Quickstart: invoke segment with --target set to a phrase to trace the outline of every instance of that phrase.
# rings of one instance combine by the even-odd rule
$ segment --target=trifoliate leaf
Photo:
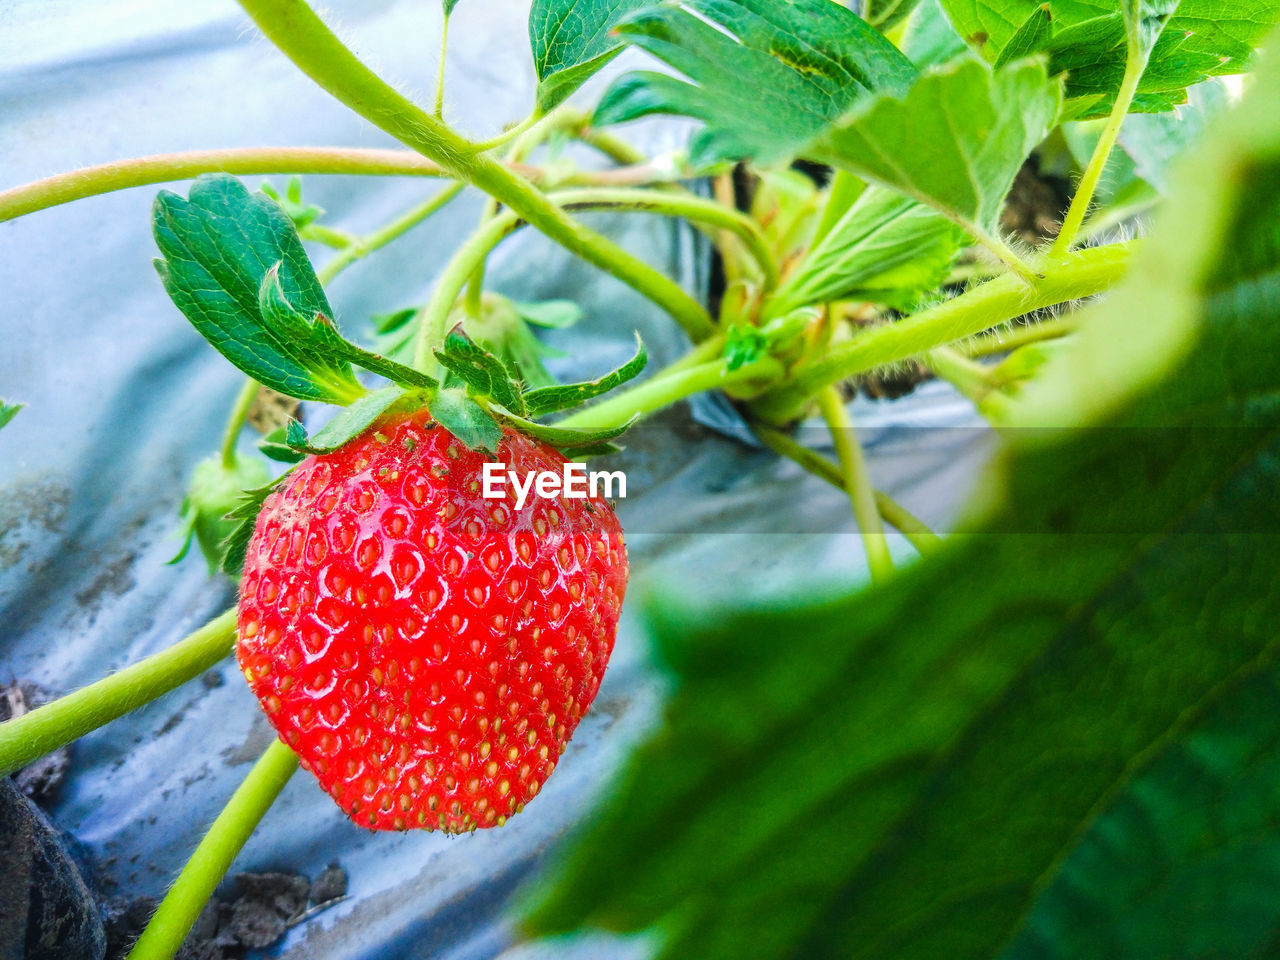
[[[617,123],[652,114],[677,114],[701,119],[706,125],[692,140],[689,159],[697,168],[722,161],[752,158],[765,166],[791,159],[799,148],[864,97],[877,92],[902,93],[916,77],[915,67],[876,30],[843,6],[828,0],[690,0],[649,5],[620,23],[617,29],[628,41],[668,63],[692,82],[653,72],[629,73],[615,82],[596,109],[596,123]]]
[[[534,0],[529,15],[529,32],[538,82],[536,100],[538,109],[545,112],[558,105],[622,50],[622,42],[612,30],[623,17],[643,7],[653,0]]]
[[[805,305],[843,299],[865,299],[904,309],[915,305],[921,293],[939,287],[962,242],[961,232],[950,220],[919,202],[882,187],[868,187],[808,253],[769,302],[769,314],[778,315]]]
[[[2,428],[10,422],[26,404],[20,403],[11,404],[0,398],[0,428]]]
[[[1047,78],[1043,64],[1026,61],[995,71],[971,57],[920,78],[903,99],[884,96],[865,101],[819,136],[806,151],[826,161],[895,189],[935,209],[978,237],[992,234],[1013,179],[1031,151],[1055,125],[1061,101],[1061,84]]]
[[[154,235],[164,259],[155,262],[169,296],[198,331],[240,370],[269,387],[298,398],[345,404],[365,394],[346,361],[335,359],[328,350],[331,328],[316,319],[333,313],[290,220],[280,206],[262,194],[251,194],[233,176],[215,174],[198,177],[186,199],[164,190],[156,198],[153,214]],[[264,317],[263,303],[273,311]]]
[[[509,372],[500,360],[468,337],[461,325],[457,325],[447,334],[442,350],[436,352],[435,356],[441,365],[461,378],[467,385],[474,396],[489,398],[518,414],[525,413],[526,407],[519,388],[512,380]]]
[[[184,539],[181,549],[169,562],[176,563],[185,557],[193,541],[198,545],[206,560],[211,575],[222,567],[226,549],[225,541],[237,527],[237,521],[227,516],[236,508],[247,491],[261,487],[271,480],[267,465],[253,457],[237,457],[231,467],[224,466],[220,456],[215,455],[200,462],[196,468],[181,507]]]
[[[523,399],[528,415],[534,417],[578,405],[607,392],[635,377],[643,370],[647,362],[647,351],[637,335],[636,340],[637,349],[632,358],[620,367],[596,380],[534,389],[526,393]]]

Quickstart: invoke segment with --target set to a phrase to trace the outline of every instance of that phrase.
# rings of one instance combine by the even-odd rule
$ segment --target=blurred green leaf
[[[696,167],[751,157],[765,166],[790,159],[800,147],[866,95],[877,92],[900,93],[917,74],[913,65],[874,28],[832,0],[688,0],[649,5],[620,23],[617,29],[628,41],[663,60],[693,82],[653,72],[628,73],[613,84],[597,108],[596,123],[617,123],[652,114],[680,114],[702,120],[706,125],[690,142],[690,160]]]
[[[540,302],[514,301],[511,305],[524,320],[535,325],[551,329],[565,329],[579,322],[583,314],[578,304],[569,300],[549,300]]]
[[[1280,519],[1280,238],[1280,119],[1268,97],[1280,84],[1280,58],[1272,58],[1243,109],[1214,131],[1180,176],[1173,203],[1121,289],[1086,320],[1038,408],[1057,415],[1025,420],[996,461],[990,498],[943,550],[881,585],[848,598],[796,594],[742,605],[704,607],[663,594],[647,610],[655,651],[674,688],[661,728],[639,748],[612,796],[531,913],[530,927],[545,934],[593,924],[617,930],[659,929],[665,957],[929,960],[986,960],[1024,935],[1050,938],[1053,951],[1020,954],[1069,958],[1262,956],[1276,944],[1276,901],[1256,885],[1276,870],[1275,770],[1247,772],[1240,750],[1265,751],[1275,734],[1272,720],[1231,727],[1238,748],[1218,741],[1194,760],[1214,766],[1214,782],[1234,788],[1229,767],[1256,778],[1243,797],[1210,797],[1226,819],[1219,833],[1200,829],[1215,816],[1185,790],[1145,791],[1180,740],[1280,658],[1280,557],[1275,548]],[[1180,850],[1195,849],[1213,874],[1194,878],[1211,898],[1183,897],[1158,885]],[[1116,901],[1084,905],[1064,869],[1106,869]],[[1162,806],[1156,819],[1117,816],[1095,834],[1096,819],[1136,796]],[[1072,909],[1091,922],[1124,924],[1125,950],[1091,939]],[[1127,361],[1139,372],[1101,405],[1090,396]],[[1088,843],[1163,857],[1091,863]],[[1142,900],[1149,891],[1177,908],[1159,923]],[[1117,356],[1112,366],[1088,367],[1104,344]],[[1259,708],[1276,716],[1275,690],[1263,691]],[[1154,344],[1161,356],[1140,365],[1136,351]]]
[[[621,51],[623,42],[613,34],[613,29],[622,18],[653,0],[534,0],[529,14],[529,31],[538,82],[536,100],[538,109],[545,112],[559,104]]]
[[[842,299],[866,299],[901,308],[913,306],[922,292],[934,290],[942,283],[963,239],[960,231],[951,221],[920,203],[883,187],[873,186],[863,190],[846,212],[808,253],[771,300],[769,312],[781,314],[804,305]]]
[[[1280,0],[1193,0],[1145,2],[1138,0],[975,0],[941,0],[955,28],[991,62],[1007,62],[1011,44],[1018,56],[1042,51],[1049,54],[1051,74],[1066,73],[1067,96],[1083,103],[1083,116],[1102,116],[1110,110],[1122,79],[1129,50],[1128,35],[1150,52],[1132,112],[1165,111],[1186,100],[1186,88],[1210,77],[1240,73],[1270,27],[1280,19]],[[1047,17],[1050,29],[1046,35],[1042,20]]]
[[[442,0],[442,5],[443,11],[446,16],[450,15],[460,1],[461,0]]]
[[[14,403],[12,404],[0,399],[0,428],[2,428],[10,422],[25,405],[21,403]]]
[[[1153,957],[1212,958],[1271,956],[1280,922],[1280,900],[1272,894],[1280,885],[1280,688],[1274,667],[1263,668],[1224,685],[1190,724],[1181,725],[1142,762],[1128,783],[1099,812],[1038,899],[1020,934],[1002,955],[1003,960],[1065,960],[1102,956],[1114,960],[1146,960]]]
[[[1136,174],[1162,192],[1168,188],[1169,166],[1179,154],[1203,135],[1211,120],[1229,107],[1229,97],[1223,82],[1212,80],[1190,88],[1188,103],[1169,113],[1135,115],[1127,119],[1120,133],[1120,145],[1133,162]],[[1108,180],[1114,180],[1114,172],[1109,169]]]
[[[1021,62],[995,72],[976,59],[968,59],[922,76],[902,100],[887,95],[866,101],[817,138],[809,150],[825,161],[898,190],[935,209],[978,236],[992,233],[1013,179],[1032,150],[1055,124],[1061,102],[1060,83],[1048,79],[1040,62]]]
[[[910,15],[902,38],[902,50],[915,66],[921,70],[940,65],[965,52],[967,48],[965,42],[955,30],[938,0],[921,0]]]

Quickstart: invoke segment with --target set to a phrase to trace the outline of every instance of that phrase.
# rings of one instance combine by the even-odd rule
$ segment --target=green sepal
[[[596,380],[569,384],[543,387],[530,391],[524,395],[524,404],[528,416],[534,417],[575,406],[607,392],[637,376],[647,364],[647,351],[637,333],[636,340],[637,349],[634,356],[620,367]]]
[[[594,429],[561,427],[539,423],[516,415],[508,410],[497,408],[494,412],[508,422],[520,432],[552,446],[564,453],[592,448],[620,436],[639,419],[639,415],[634,415],[621,425]]]
[[[364,432],[406,394],[399,386],[390,386],[371,393],[341,410],[302,446],[306,452],[320,454],[333,452]]]
[[[289,433],[295,425],[301,428],[297,421],[291,419],[287,427],[283,426],[275,429],[263,437],[257,444],[259,450],[263,455],[276,462],[289,463],[297,463],[305,457],[305,453],[289,442]],[[307,439],[303,430],[303,442]]]
[[[181,507],[182,526],[179,531],[183,541],[178,553],[168,562],[172,564],[179,562],[186,556],[193,542],[197,543],[205,558],[211,575],[221,568],[225,551],[224,541],[232,532],[237,523],[228,519],[228,514],[237,507],[246,490],[257,488],[270,480],[267,464],[253,457],[239,457],[231,468],[224,467],[220,457],[215,455],[201,461],[196,467]]]
[[[471,450],[483,450],[495,455],[503,436],[501,428],[492,415],[472,399],[460,388],[445,386],[436,391],[428,401],[428,408],[433,418]]]
[[[257,488],[245,490],[232,510],[223,518],[230,523],[229,531],[222,542],[221,570],[234,577],[239,577],[243,570],[248,544],[253,534],[258,516],[266,499],[292,473],[292,468],[276,478]]]
[[[323,208],[303,202],[301,178],[295,175],[289,178],[284,195],[281,195],[269,181],[263,181],[260,187],[261,192],[279,204],[293,222],[296,230],[300,231],[319,219],[325,212]]]
[[[490,398],[505,407],[521,414],[526,413],[526,407],[519,388],[513,381],[507,369],[499,359],[472,340],[459,324],[453,327],[446,337],[442,350],[434,352],[437,360],[446,368],[462,379],[475,395]]]
[[[2,428],[12,420],[20,410],[24,408],[26,404],[20,403],[11,404],[1,399],[0,400],[0,428]]]

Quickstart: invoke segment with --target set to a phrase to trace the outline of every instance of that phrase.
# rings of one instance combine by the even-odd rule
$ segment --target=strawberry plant
[[[258,30],[318,86],[404,148],[242,148],[150,156],[65,172],[0,192],[0,221],[125,187],[192,181],[157,193],[151,211],[159,295],[245,377],[218,448],[193,472],[176,526],[214,574],[237,582],[238,603],[168,649],[0,725],[0,773],[8,774],[188,682],[232,654],[277,736],[196,847],[129,955],[139,960],[174,956],[248,837],[300,765],[360,827],[469,833],[539,816],[538,797],[602,685],[630,575],[621,508],[594,492],[572,497],[567,464],[600,459],[625,471],[629,428],[701,393],[719,393],[757,443],[838,488],[864,551],[867,582],[817,586],[810,570],[766,600],[743,582],[713,602],[661,584],[638,602],[655,663],[668,683],[660,722],[523,902],[523,929],[532,937],[596,929],[646,934],[661,957],[1262,957],[1280,943],[1280,818],[1277,488],[1280,454],[1280,140],[1278,0],[1122,0],[1118,3],[925,0],[848,7],[833,0],[532,0],[528,28],[536,90],[528,115],[487,140],[450,121],[444,67],[455,0],[440,4],[440,70],[432,100],[418,104],[372,70],[304,0],[239,0]],[[997,447],[960,522],[936,532],[874,484],[848,398],[918,372],[949,385],[993,431]],[[485,281],[495,249],[524,227],[634,289],[689,342],[683,358],[651,370],[643,343],[622,367],[564,384],[550,374],[541,329],[580,330],[592,321],[572,302],[503,297]],[[483,217],[434,274],[427,302],[367,319],[337,316],[325,290],[340,273],[412,232],[467,190],[485,195]],[[582,220],[593,209],[683,220],[714,250],[714,284],[690,290]],[[363,237],[333,227],[301,177],[433,177],[440,187]],[[652,157],[628,142],[626,124],[657,114],[682,120],[688,149]],[[247,454],[240,443],[270,395],[285,409]],[[1,439],[40,405],[0,402]],[[802,442],[808,419],[822,423],[834,457]],[[564,472],[551,494],[521,478]],[[604,155],[610,165],[580,164],[574,143]],[[486,463],[511,482],[490,497]],[[255,191],[241,177],[288,177]],[[1050,194],[1028,214],[1019,197]]]

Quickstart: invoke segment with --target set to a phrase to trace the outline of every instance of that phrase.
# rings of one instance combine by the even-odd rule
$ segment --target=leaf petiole
[[[236,609],[226,611],[173,646],[78,690],[0,725],[0,776],[8,775],[36,759],[157,698],[208,670],[231,652],[235,639]]]
[[[162,901],[128,956],[128,960],[171,960],[237,855],[298,767],[298,756],[280,740],[273,740],[210,827]]]
[[[234,468],[237,460],[236,449],[238,440],[254,401],[258,394],[260,385],[254,378],[246,378],[231,408],[221,447],[221,461],[224,469],[229,470]]]
[[[828,386],[818,393],[817,400],[819,410],[830,431],[840,465],[844,488],[849,498],[867,558],[872,581],[879,581],[893,575],[893,564],[861,447],[857,439],[852,419],[836,386]]]

